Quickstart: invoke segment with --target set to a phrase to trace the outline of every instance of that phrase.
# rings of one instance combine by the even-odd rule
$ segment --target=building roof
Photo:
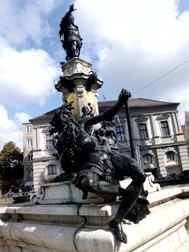
[[[130,109],[149,108],[156,107],[160,107],[173,106],[177,107],[180,103],[176,103],[161,101],[148,99],[140,98],[134,98],[128,100],[128,105]],[[50,121],[53,116],[56,112],[58,108],[56,109],[54,109],[44,114],[29,120],[31,123],[35,121],[43,121],[45,120]],[[108,108],[114,105],[117,101],[118,100],[114,100],[110,101],[101,101],[97,104],[99,104],[99,111],[103,111]]]
[[[165,101],[154,100],[141,98],[133,98],[128,100],[128,104],[129,108],[133,108],[146,107],[150,107],[165,106],[169,105],[167,106],[173,105],[178,106],[180,103],[165,102]],[[99,107],[111,107],[113,105],[118,101],[116,100],[112,101],[107,101],[99,102]]]
[[[37,117],[33,118],[29,120],[32,124],[33,121],[44,121],[45,120],[50,121],[53,116],[56,112],[58,108],[56,109],[54,109],[44,114]]]

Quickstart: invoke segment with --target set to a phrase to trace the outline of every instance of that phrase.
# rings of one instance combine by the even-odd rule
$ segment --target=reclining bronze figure
[[[111,121],[131,95],[127,90],[123,89],[118,97],[118,101],[114,106],[107,110],[101,115],[84,117],[77,121],[73,118],[71,113],[72,107],[71,103],[67,103],[58,109],[51,122],[52,127],[52,131],[56,136],[56,141],[54,145],[61,163],[62,169],[68,176],[73,178],[73,182],[77,187],[83,191],[83,198],[87,198],[87,192],[92,192],[105,198],[115,196],[120,196],[121,199],[118,211],[110,226],[119,240],[125,243],[127,242],[127,237],[122,228],[122,222],[138,199],[140,199],[144,204],[148,203],[145,197],[140,197],[141,190],[146,177],[144,172],[135,159],[125,154],[119,152],[116,148],[112,148],[101,132],[99,139],[93,135],[91,135],[91,130],[88,129],[99,122],[107,121]],[[120,187],[118,183],[117,184],[113,183],[113,180],[123,180],[125,176],[129,177],[133,180],[126,189]]]

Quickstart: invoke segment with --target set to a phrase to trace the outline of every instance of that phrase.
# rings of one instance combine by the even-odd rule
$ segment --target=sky
[[[143,98],[181,103],[178,107],[180,122],[184,124],[184,112],[189,110],[189,27],[189,0],[183,0],[80,0],[0,0],[0,14],[1,18],[0,33],[0,151],[6,142],[13,141],[22,149],[22,123],[26,123],[30,119],[56,108],[62,104],[61,94],[55,90],[54,85],[61,75],[60,62],[65,60],[66,56],[61,44],[59,36],[59,25],[62,18],[68,10],[72,2],[77,10],[73,14],[83,40],[83,45],[81,49],[80,58],[93,63],[93,69],[104,82],[103,86],[99,91],[99,100],[116,100],[121,89],[126,88],[131,92],[133,98]]]

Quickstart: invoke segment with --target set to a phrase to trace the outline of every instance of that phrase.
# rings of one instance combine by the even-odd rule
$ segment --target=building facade
[[[130,120],[132,131],[132,139],[136,158],[146,171],[151,171],[157,177],[163,177],[176,176],[185,170],[189,170],[189,163],[186,142],[178,118],[178,112],[177,110],[179,103],[174,103],[145,99],[139,98],[137,99],[129,99],[128,104],[130,113]],[[51,181],[62,172],[59,162],[54,155],[55,151],[53,148],[53,138],[50,134],[50,125],[49,123],[56,110],[53,110],[45,114],[29,120],[33,130],[32,132],[33,170],[33,178],[35,191],[39,189],[41,184]],[[130,141],[127,118],[125,109],[123,106],[115,120],[115,129],[117,136],[119,151],[130,153]],[[115,104],[116,101],[107,101],[103,102],[99,102],[99,109],[100,115],[108,108]],[[30,145],[30,135],[25,133],[24,136],[24,141]],[[25,156],[29,161],[30,146],[28,146],[23,150],[26,151]],[[25,127],[30,126],[25,123]],[[27,172],[27,168],[25,168],[26,174]]]
[[[30,123],[25,123],[22,125],[23,139],[23,155],[24,161],[23,159],[24,167],[24,183],[25,187],[29,187],[30,190],[33,185],[33,125]]]
[[[186,124],[182,125],[182,128],[184,135],[187,145],[188,154],[189,156],[189,112],[187,111],[185,111],[185,123]]]

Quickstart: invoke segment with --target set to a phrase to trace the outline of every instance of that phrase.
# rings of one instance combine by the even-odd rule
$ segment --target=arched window
[[[166,154],[166,160],[167,162],[176,161],[176,156],[175,152],[171,151],[168,151]]]

